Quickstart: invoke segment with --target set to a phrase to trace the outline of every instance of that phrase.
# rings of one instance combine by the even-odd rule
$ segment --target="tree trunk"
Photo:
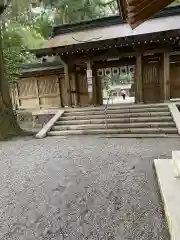
[[[27,15],[28,13],[28,23],[32,23],[32,11],[31,6],[32,8],[31,4],[31,0],[28,0]]]
[[[2,47],[1,28],[0,31],[0,140],[4,139],[10,136],[16,135],[21,132],[21,130],[17,123],[16,119],[15,119],[13,111],[12,106],[11,100],[8,87],[8,82],[6,78],[5,77],[5,72],[3,54]]]

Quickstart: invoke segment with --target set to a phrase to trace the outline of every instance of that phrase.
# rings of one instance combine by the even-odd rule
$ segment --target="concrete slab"
[[[62,121],[61,119],[55,123],[57,124],[55,125],[71,125],[88,124],[104,124],[108,123],[112,124],[117,123],[139,123],[156,122],[160,121],[161,122],[173,122],[173,118],[170,116],[161,116],[160,118],[158,117],[148,117],[124,118],[117,118],[113,119],[109,118],[105,119],[96,119],[74,120]]]
[[[172,151],[172,159],[174,166],[175,172],[175,176],[180,178],[180,151]]]
[[[124,129],[99,129],[81,130],[69,130],[55,131],[51,131],[46,134],[49,136],[54,136],[71,135],[91,135],[110,134],[148,134],[176,134],[177,132],[176,128],[135,128],[133,129],[128,128]]]
[[[59,118],[63,115],[64,111],[65,110],[59,110],[55,115],[40,131],[36,134],[36,138],[44,138],[47,134],[48,130],[49,132],[50,130],[54,124],[55,124],[58,119],[59,121]]]
[[[179,135],[180,133],[180,113],[176,105],[177,104],[171,103],[169,104],[168,105],[168,106],[172,116],[177,128]]]
[[[158,117],[165,116],[171,116],[171,113],[169,112],[144,112],[138,113],[138,112],[136,113],[129,113],[121,114],[123,113],[110,115],[108,114],[106,117],[104,113],[104,115],[87,115],[81,116],[77,115],[69,116],[64,116],[60,119],[63,120],[78,120],[101,119],[109,118],[113,119],[118,118],[128,118],[151,117],[155,117],[160,116]]]
[[[120,123],[96,124],[88,124],[70,125],[57,125],[53,126],[52,130],[56,131],[67,130],[82,130],[99,129],[112,129],[133,128],[160,128],[169,127],[167,128],[175,127],[175,123],[173,122],[147,122],[143,123]]]
[[[110,134],[106,135],[108,134],[97,136],[100,138],[179,138],[179,135],[177,134],[162,134],[164,133],[160,134],[162,133],[155,134],[151,134],[147,133],[149,134]]]
[[[151,104],[112,104],[108,105],[108,109],[110,110],[111,108],[111,110],[116,109],[128,109],[126,108],[135,109],[145,108],[154,107],[158,108],[161,107],[166,107],[169,105],[166,103],[155,103]],[[94,106],[82,107],[68,108],[70,107],[64,108],[65,112],[73,112],[78,110],[79,111],[91,111],[89,110],[95,111],[104,110],[106,107],[106,105],[103,105],[99,106]]]
[[[72,116],[76,115],[80,116],[91,115],[97,114],[98,115],[110,114],[111,115],[115,114],[132,113],[152,112],[169,112],[169,110],[167,106],[163,106],[165,107],[161,107],[155,108],[157,107],[137,108],[127,108],[125,109],[117,108],[113,110],[114,109],[107,109],[106,111],[102,109],[97,111],[96,109],[91,109],[88,111],[78,111],[78,108],[77,111],[73,111],[67,112],[65,110],[64,116]]]
[[[180,179],[175,178],[174,175],[174,169],[173,164],[171,159],[156,159],[155,161],[154,159],[154,164],[161,193],[162,198],[163,200],[165,212],[172,240],[179,240],[180,238],[180,213],[179,209],[180,197]]]

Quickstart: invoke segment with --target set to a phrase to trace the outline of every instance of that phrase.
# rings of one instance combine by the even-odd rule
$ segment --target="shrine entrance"
[[[103,104],[114,104],[118,104],[133,103],[135,102],[134,93],[135,89],[134,88],[135,65],[129,65],[123,64],[125,65],[120,65],[116,67],[101,68],[97,70],[97,77],[98,75],[100,82],[101,80],[101,87],[103,102]]]

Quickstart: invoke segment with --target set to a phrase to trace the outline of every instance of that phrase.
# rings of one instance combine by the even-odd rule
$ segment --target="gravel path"
[[[180,139],[99,139],[95,137],[75,137],[71,138],[48,138],[40,140],[36,140],[31,138],[19,139],[13,141],[1,143],[0,152],[0,240],[40,240],[44,239],[59,240],[63,239],[70,240],[75,240],[79,239],[86,240],[144,240],[148,240],[152,239],[159,240],[168,240],[169,236],[163,214],[163,209],[160,199],[159,192],[152,165],[153,159],[160,157],[165,158],[170,156],[172,150],[178,149],[180,143]]]

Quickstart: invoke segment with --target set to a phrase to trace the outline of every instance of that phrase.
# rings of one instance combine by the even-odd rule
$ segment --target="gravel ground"
[[[145,239],[170,240],[165,221],[157,183],[152,165],[153,159],[170,157],[172,150],[179,149],[180,139],[101,139],[94,137],[74,137],[72,138],[48,138],[40,140],[29,138],[15,140],[1,143],[0,152],[0,240],[19,240],[60,240],[64,239],[71,240],[81,239],[86,240],[141,240]]]

